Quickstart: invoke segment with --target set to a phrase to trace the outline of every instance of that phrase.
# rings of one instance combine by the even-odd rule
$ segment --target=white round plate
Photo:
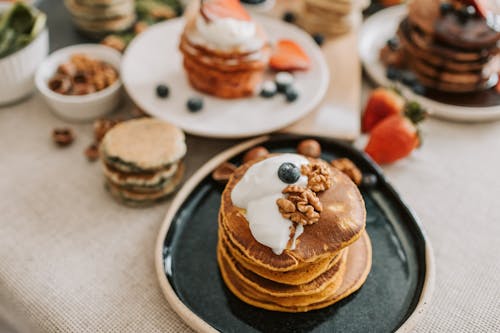
[[[299,93],[299,99],[293,103],[287,103],[281,94],[269,99],[257,96],[240,99],[226,100],[199,93],[190,86],[182,65],[182,56],[178,48],[180,35],[184,26],[184,20],[180,18],[156,24],[134,39],[127,49],[123,58],[121,71],[122,79],[125,89],[137,105],[150,115],[169,121],[191,134],[209,137],[224,138],[237,138],[253,136],[276,131],[289,125],[303,117],[320,103],[326,92],[329,80],[329,71],[322,52],[308,34],[292,25],[270,18],[256,16],[255,18],[267,32],[271,41],[286,37],[295,41],[309,54],[312,64],[309,71],[296,73],[295,85]],[[186,108],[186,102],[189,97],[203,95],[204,108],[196,113],[190,113]],[[156,96],[156,86],[160,83],[166,83],[170,88],[170,98],[162,99]]]
[[[379,59],[379,51],[385,44],[387,40],[395,35],[400,22],[407,14],[406,4],[385,9],[375,14],[366,20],[362,26],[359,44],[359,50],[361,59],[365,70],[372,80],[378,84],[384,86],[394,85],[394,82],[386,78],[386,69]],[[403,85],[397,85],[401,89],[404,95],[419,102],[423,106],[427,108],[431,114],[437,117],[451,120],[472,122],[485,121],[500,119],[500,105],[496,106],[482,107],[468,107],[446,104],[415,94],[408,88]]]

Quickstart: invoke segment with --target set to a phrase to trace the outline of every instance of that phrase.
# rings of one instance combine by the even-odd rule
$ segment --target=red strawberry
[[[387,117],[396,114],[402,114],[405,102],[405,101],[396,91],[384,88],[378,88],[372,92],[366,105],[362,120],[362,132],[369,132],[381,121]]]
[[[421,139],[416,124],[424,119],[425,113],[417,103],[412,102],[406,106],[405,115],[394,114],[383,120],[371,131],[371,135],[368,143],[364,151],[373,158],[377,163],[382,164],[392,163],[407,156],[416,148],[421,144]]]
[[[213,21],[219,19],[230,18],[243,21],[251,21],[251,17],[245,9],[241,4],[239,0],[202,0],[201,11],[202,15],[209,21]]]
[[[484,1],[485,0],[462,0],[460,1],[466,5],[472,5],[476,10],[476,11],[481,17],[486,18],[488,14],[488,10]]]
[[[500,80],[499,80],[496,86],[496,89],[497,93],[500,93]],[[500,79],[500,72],[498,75]]]
[[[273,69],[279,71],[283,71],[306,70],[310,68],[311,62],[308,56],[302,48],[298,44],[291,40],[283,39],[284,40],[279,40],[271,57],[269,65]]]

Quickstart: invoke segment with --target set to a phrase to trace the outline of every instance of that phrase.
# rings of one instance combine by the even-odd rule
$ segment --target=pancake
[[[131,13],[126,15],[110,18],[100,19],[85,19],[77,16],[73,16],[73,20],[76,26],[80,29],[87,32],[95,33],[114,32],[118,32],[123,31],[131,27],[134,22],[136,18],[135,13]]]
[[[190,83],[196,90],[222,98],[240,98],[254,95],[261,82],[270,57],[271,49],[264,31],[257,23],[255,35],[243,43],[231,45],[220,45],[207,41],[197,24],[201,14],[193,8],[192,15],[188,15],[186,24],[182,33],[179,48],[183,55],[183,65]]]
[[[298,305],[294,302],[290,302],[274,297],[265,297],[265,299],[261,299],[262,295],[240,281],[239,276],[224,258],[218,250],[217,252],[220,271],[226,285],[234,295],[244,302],[260,308],[274,311],[289,312],[304,312],[325,307],[335,303],[348,296],[359,289],[366,280],[371,267],[371,246],[369,238],[366,233],[363,233],[359,240],[350,246],[347,255],[344,273],[339,270],[342,276],[341,279],[336,280],[330,287],[332,292],[325,299],[323,292],[317,297],[312,296],[308,297],[304,296],[301,300],[302,305]]]
[[[155,172],[127,173],[115,168],[111,165],[104,163],[103,166],[104,175],[113,183],[123,187],[152,187],[156,188],[161,186],[164,182],[173,176],[177,170],[179,164],[173,164],[166,168],[166,169]]]
[[[333,181],[334,186],[318,195],[319,199],[323,205],[323,210],[317,223],[306,227],[303,234],[298,238],[295,250],[286,250],[280,255],[274,254],[270,248],[256,241],[251,232],[243,211],[232,204],[231,192],[249,168],[261,160],[253,160],[239,167],[233,174],[222,195],[220,212],[222,216],[221,221],[229,240],[257,265],[273,271],[288,271],[296,269],[303,263],[316,261],[322,258],[328,257],[357,240],[364,230],[366,213],[363,199],[356,185],[345,175],[341,172],[328,165]]]
[[[186,152],[185,137],[182,131],[173,125],[161,120],[150,118],[139,118],[120,123],[107,132],[101,143],[100,148],[102,160],[116,169],[126,172],[141,172],[165,170],[178,161],[184,156]]]
[[[64,0],[66,8],[70,11],[73,16],[88,20],[105,19],[111,19],[124,16],[131,15],[135,9],[133,1],[127,1],[119,2],[113,5],[109,5],[105,6],[99,5],[95,6],[91,5],[87,5],[80,3],[76,0]]]
[[[332,267],[340,258],[340,253],[329,256],[312,263],[305,263],[293,270],[284,272],[268,270],[252,262],[251,259],[245,256],[242,251],[232,244],[225,235],[222,226],[219,229],[219,241],[225,246],[227,250],[238,262],[242,266],[246,269],[266,279],[277,282],[290,285],[298,285],[310,282]]]
[[[156,202],[166,197],[173,192],[174,192],[182,180],[184,172],[184,166],[181,164],[177,169],[176,173],[159,189],[154,191],[149,192],[127,189],[113,183],[108,180],[106,183],[106,187],[114,197],[118,199],[121,202],[128,204],[148,204]]]

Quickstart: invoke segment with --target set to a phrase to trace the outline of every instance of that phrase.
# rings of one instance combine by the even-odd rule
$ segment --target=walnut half
[[[330,171],[327,165],[320,163],[313,163],[311,164],[303,165],[300,172],[308,177],[308,183],[307,187],[314,192],[321,192],[326,190],[330,188],[332,181]]]
[[[362,180],[362,173],[357,167],[350,159],[346,158],[338,158],[340,159],[333,160],[331,161],[331,165],[335,168],[347,175],[356,185],[360,185]]]
[[[318,222],[320,217],[320,213],[322,210],[322,205],[315,193],[311,189],[294,185],[290,185],[283,190],[283,194],[287,194],[287,197],[278,199],[277,203],[279,210],[283,217],[291,220],[292,222],[299,223],[303,225],[309,225]]]

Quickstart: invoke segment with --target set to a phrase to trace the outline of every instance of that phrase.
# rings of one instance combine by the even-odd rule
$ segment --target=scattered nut
[[[350,159],[346,158],[338,158],[340,159],[333,160],[331,161],[331,165],[335,168],[347,175],[356,185],[360,185],[363,177],[361,172],[357,167]]]
[[[171,8],[169,6],[165,6],[159,5],[152,9],[150,13],[152,17],[158,20],[164,20],[172,18],[176,16],[176,12]]]
[[[94,121],[93,125],[94,131],[94,138],[97,143],[99,143],[110,129],[120,122],[121,121],[110,119],[99,119],[95,121]]]
[[[321,145],[315,140],[311,139],[307,139],[300,142],[297,147],[297,152],[302,155],[309,157],[316,158],[320,157],[321,153]]]
[[[93,162],[99,159],[99,147],[98,143],[95,142],[88,146],[84,152],[85,156],[87,157],[88,161]]]
[[[287,194],[287,198],[279,198],[276,202],[283,217],[289,219],[293,222],[305,225],[313,224],[319,221],[321,211],[323,207],[318,197],[311,189],[295,185],[289,185],[283,190],[283,194]]]
[[[311,164],[303,165],[300,172],[308,177],[308,182],[307,187],[314,192],[321,192],[326,190],[330,188],[332,184],[332,179],[329,167],[326,163],[313,163]]]
[[[118,51],[118,52],[122,52],[126,49],[126,44],[124,40],[120,37],[115,35],[109,35],[101,41],[101,44],[112,48]]]
[[[212,173],[212,178],[216,181],[223,184],[227,183],[231,176],[233,174],[237,167],[233,164],[228,162],[224,162],[215,169]]]
[[[243,157],[243,162],[245,163],[255,159],[269,155],[269,152],[265,147],[261,146],[257,146],[247,151]]]
[[[75,137],[73,131],[69,128],[57,128],[53,130],[52,135],[53,142],[62,147],[70,145],[74,140]]]

